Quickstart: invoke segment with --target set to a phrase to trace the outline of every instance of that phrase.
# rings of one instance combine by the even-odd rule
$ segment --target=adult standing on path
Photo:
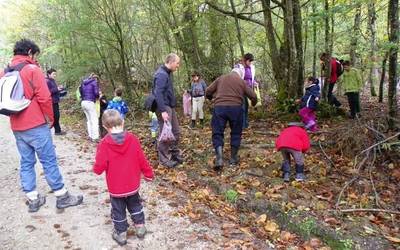
[[[323,68],[325,67],[325,62],[329,60],[331,69],[330,74],[329,81],[328,92],[327,96],[329,103],[337,107],[341,107],[341,104],[333,94],[333,90],[338,79],[338,72],[337,68],[340,63],[338,65],[338,63],[337,59],[333,57],[329,57],[329,55],[325,52],[320,55],[320,62]]]
[[[252,62],[254,61],[254,55],[250,53],[246,53],[241,60],[241,61],[238,65],[238,66],[244,73],[243,79],[246,81],[248,87],[254,89],[256,83],[255,80],[255,67]],[[243,107],[243,129],[247,128],[249,127],[248,114],[249,105],[248,98],[244,96]]]
[[[242,104],[244,95],[251,100],[252,105],[255,106],[257,102],[257,97],[253,90],[247,86],[246,82],[243,79],[244,73],[240,68],[235,68],[229,73],[221,76],[214,81],[206,90],[206,95],[208,99],[214,98],[214,106],[211,124],[212,126],[212,141],[216,156],[214,170],[218,171],[222,170],[223,162],[224,130],[228,121],[231,131],[231,157],[229,162],[232,167],[239,163],[238,153],[241,141],[242,132],[243,114]]]
[[[28,212],[37,212],[41,206],[45,204],[45,196],[39,194],[36,188],[36,174],[35,170],[36,154],[42,165],[47,182],[57,198],[56,204],[57,208],[64,208],[81,204],[83,199],[83,196],[73,196],[65,189],[63,178],[59,170],[55,150],[52,139],[50,128],[54,121],[51,96],[46,83],[45,77],[37,63],[36,58],[40,52],[39,47],[33,42],[27,39],[23,39],[15,43],[14,50],[14,56],[10,64],[11,68],[23,67],[20,71],[20,75],[24,88],[24,96],[32,101],[27,108],[20,112],[10,116],[11,128],[15,137],[17,146],[20,156],[20,177],[22,189],[25,193],[28,200]],[[2,71],[0,76],[4,74]]]
[[[175,109],[176,105],[176,99],[174,91],[172,73],[178,69],[180,65],[180,59],[178,55],[171,53],[165,58],[165,63],[158,68],[154,74],[153,85],[155,98],[157,105],[157,113],[160,131],[162,131],[165,122],[170,122],[172,127],[172,132],[174,135],[176,140],[172,142],[158,142],[158,151],[159,163],[164,166],[171,168],[183,163],[183,159],[178,148],[180,133],[179,123]]]
[[[65,132],[61,130],[60,121],[59,123],[60,117],[59,103],[60,99],[60,90],[63,88],[60,88],[57,84],[55,80],[56,76],[56,70],[52,68],[47,71],[47,75],[46,82],[47,80],[47,85],[51,94],[53,111],[54,117],[54,125],[55,135],[63,135],[67,134]]]
[[[95,103],[99,96],[99,85],[98,80],[99,80],[98,76],[93,73],[89,77],[82,82],[80,87],[81,101],[82,99],[81,105],[86,117],[87,123],[87,129],[89,138],[93,142],[97,142],[99,139],[99,124],[98,115],[96,111],[96,107]]]
[[[200,122],[200,124],[203,128],[204,124],[204,116],[203,107],[205,99],[204,97],[207,86],[203,79],[200,78],[200,74],[197,72],[193,72],[192,75],[191,91],[192,99],[192,113],[191,128],[195,128],[196,124],[197,114],[198,114]]]

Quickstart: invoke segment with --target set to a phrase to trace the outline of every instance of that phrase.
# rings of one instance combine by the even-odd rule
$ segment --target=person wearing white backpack
[[[83,199],[81,195],[75,196],[70,194],[65,187],[63,178],[60,172],[50,129],[53,125],[54,121],[51,96],[44,76],[36,60],[36,58],[40,52],[39,47],[33,42],[27,39],[23,39],[15,43],[14,50],[14,55],[8,68],[16,68],[21,64],[25,65],[18,71],[23,84],[23,91],[26,98],[30,100],[30,104],[26,108],[19,112],[10,115],[11,128],[16,139],[16,143],[20,156],[20,178],[22,189],[25,193],[28,201],[28,212],[37,212],[42,205],[46,202],[45,196],[40,194],[36,189],[36,174],[35,170],[36,158],[36,154],[42,165],[47,182],[57,198],[56,203],[56,207],[60,209],[81,204]],[[0,77],[4,76],[5,72],[0,72]]]

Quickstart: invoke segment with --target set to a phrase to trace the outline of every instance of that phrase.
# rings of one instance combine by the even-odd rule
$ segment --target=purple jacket
[[[50,78],[46,78],[46,80],[49,90],[51,94],[52,99],[52,103],[58,103],[60,100],[60,96],[59,92],[58,87],[55,80]]]
[[[88,78],[83,81],[80,87],[81,100],[84,101],[90,101],[95,102],[99,97],[99,88],[96,79],[92,78]]]

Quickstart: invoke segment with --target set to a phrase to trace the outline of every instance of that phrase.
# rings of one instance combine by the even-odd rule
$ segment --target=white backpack
[[[22,63],[13,67],[9,67],[5,69],[5,73],[3,77],[0,78],[0,114],[8,116],[12,114],[15,114],[23,110],[28,107],[32,100],[25,98],[24,92],[24,88],[23,83],[20,76],[20,72],[23,67],[27,65],[26,63]],[[31,81],[29,82],[33,90],[33,85]]]

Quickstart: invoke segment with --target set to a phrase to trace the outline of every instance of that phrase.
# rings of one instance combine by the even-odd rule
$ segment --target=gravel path
[[[157,193],[157,181],[150,183],[142,183],[141,194],[145,201],[146,225],[149,231],[144,240],[137,239],[133,234],[128,237],[128,245],[121,248],[111,239],[112,224],[110,218],[110,206],[104,177],[97,176],[90,171],[94,159],[95,145],[82,141],[77,135],[70,133],[63,137],[54,137],[60,167],[67,187],[73,193],[84,193],[84,205],[59,211],[55,207],[55,197],[50,191],[44,178],[40,163],[36,165],[38,191],[47,196],[47,203],[36,213],[28,214],[23,192],[20,190],[18,169],[19,165],[19,157],[7,117],[0,116],[0,179],[0,215],[0,249],[215,249],[220,248],[220,239],[215,237],[215,242],[200,239],[197,234],[221,235],[220,229],[211,228],[198,224],[192,224],[188,218],[177,217],[171,215],[176,209],[168,205],[169,200]]]

